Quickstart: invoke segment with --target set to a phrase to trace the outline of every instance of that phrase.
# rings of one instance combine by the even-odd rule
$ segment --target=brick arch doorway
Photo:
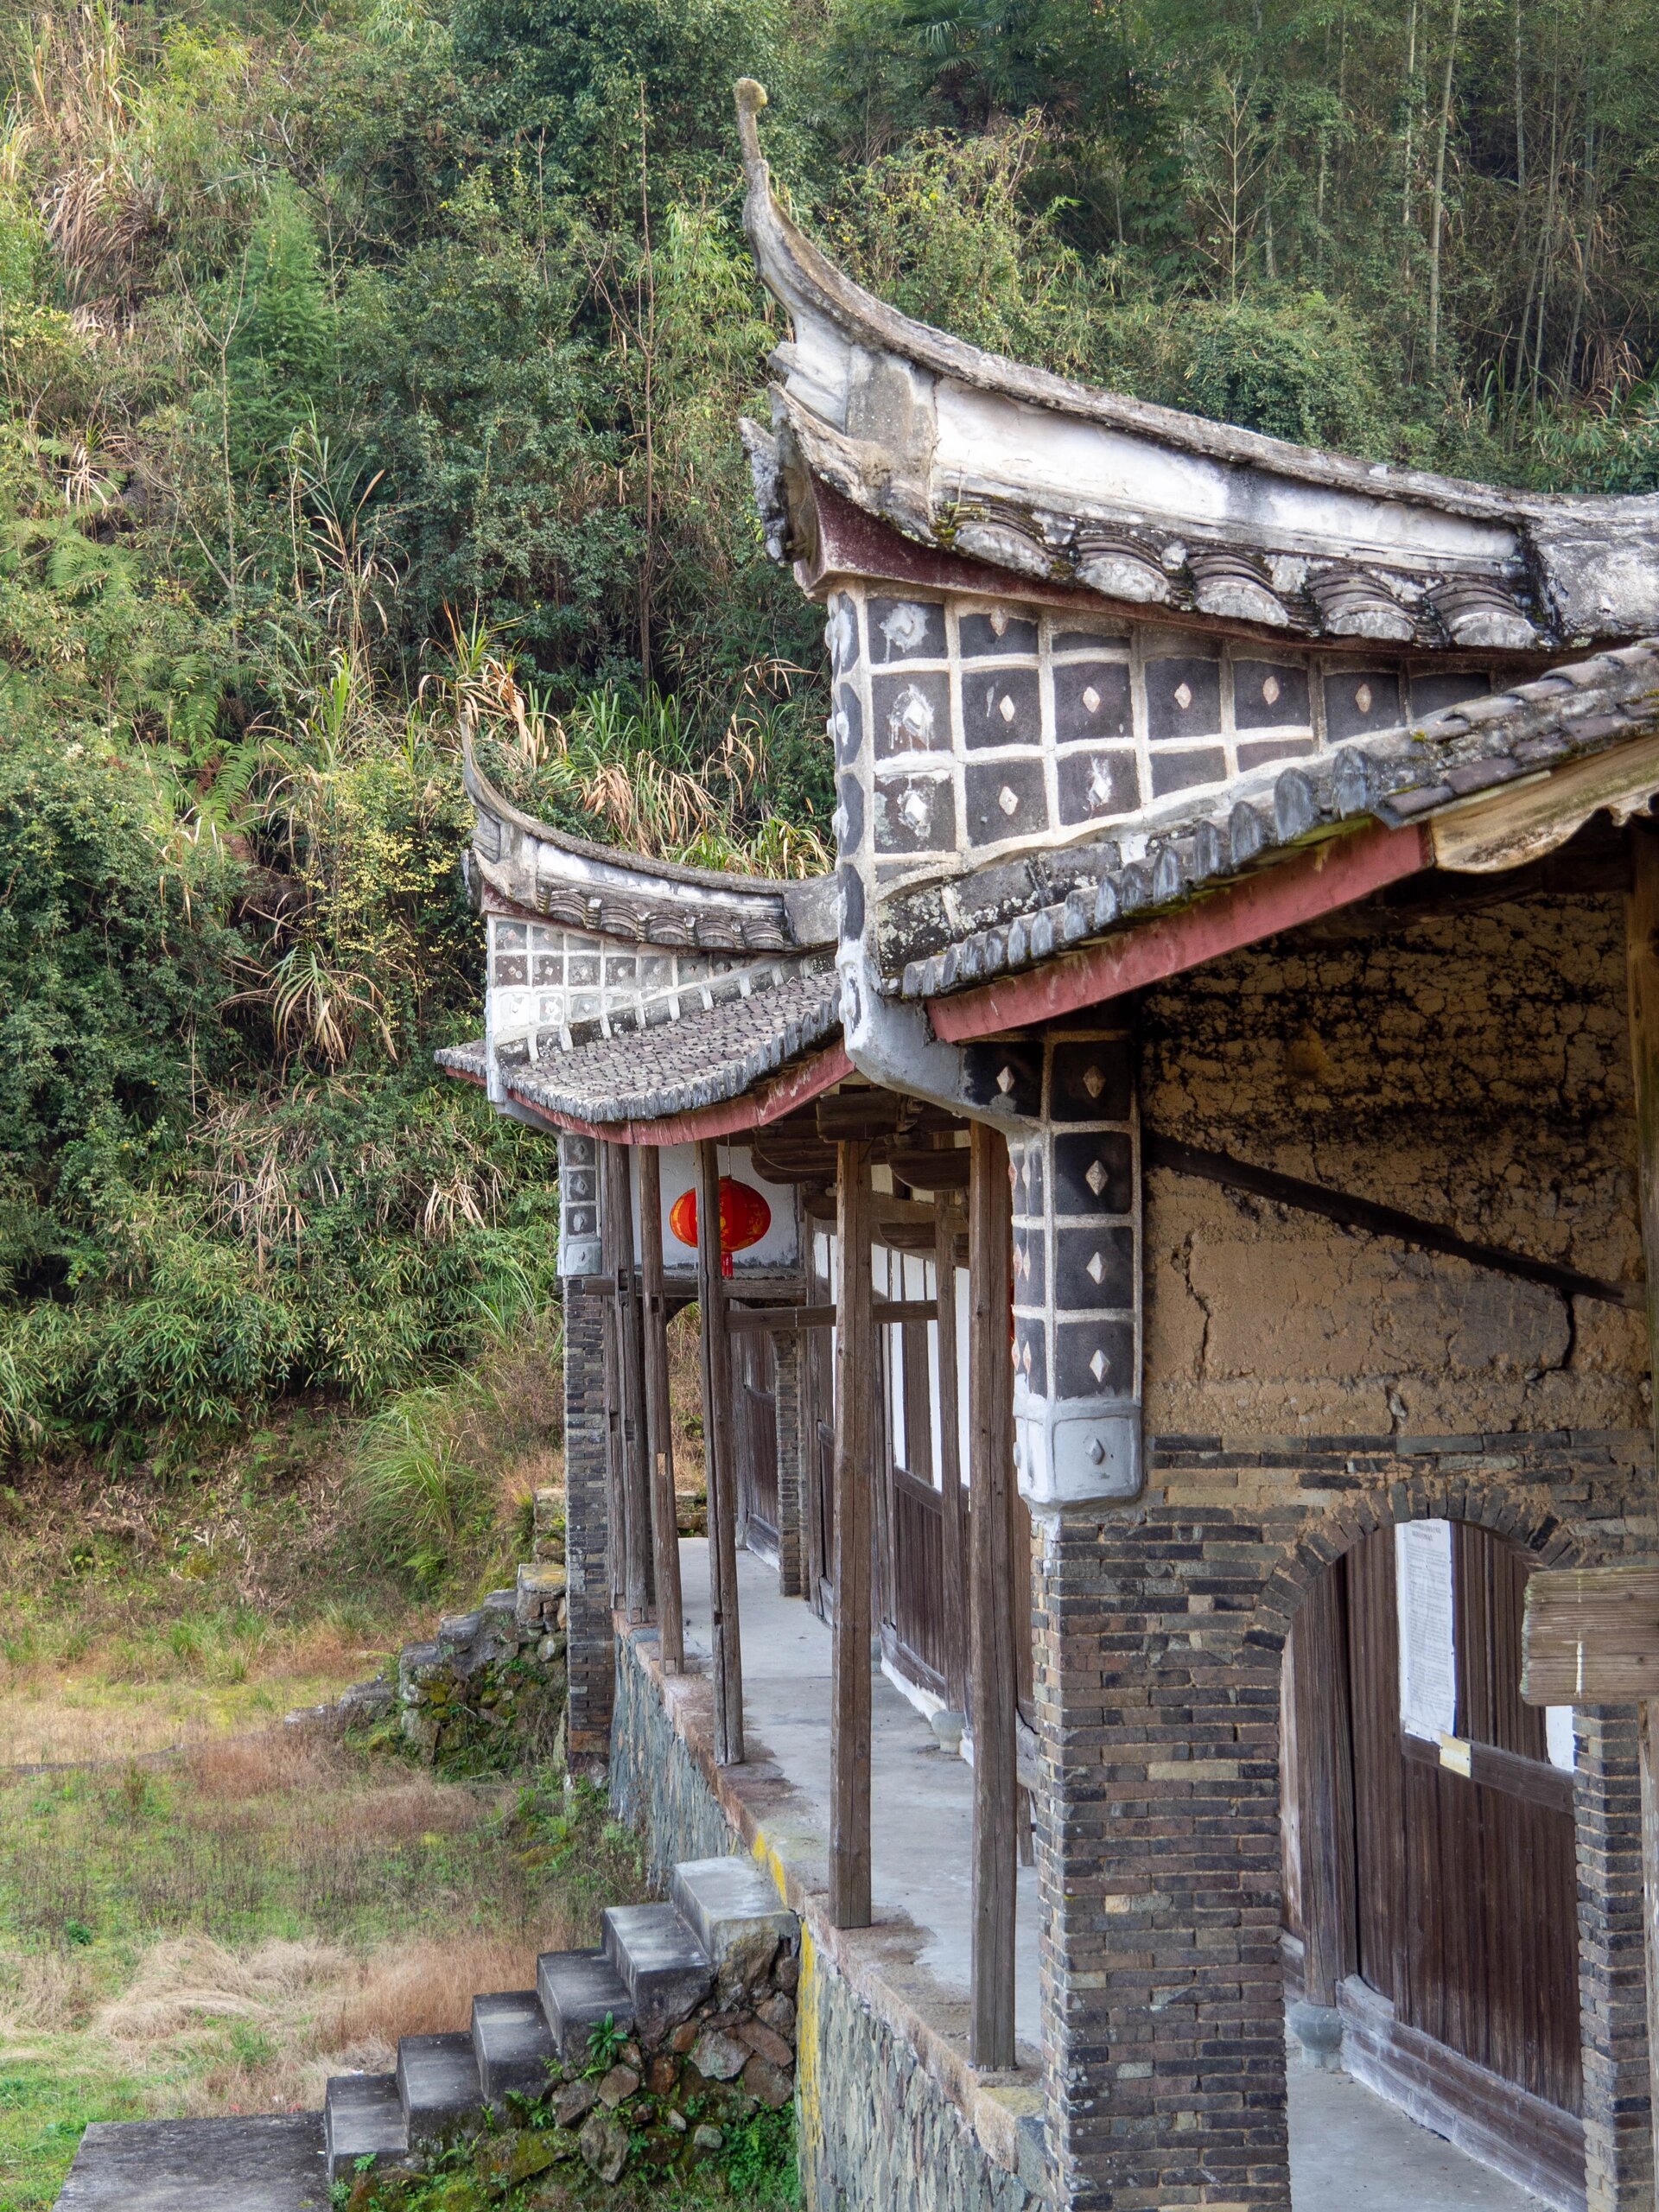
[[[1344,2067],[1463,2148],[1563,2209],[1586,2204],[1585,2130],[1573,1771],[1554,1761],[1546,1714],[1520,1702],[1521,1624],[1529,1556],[1491,1529],[1466,1522],[1427,1522],[1369,1535],[1314,1581],[1292,1624],[1281,1681],[1281,1793],[1287,1990],[1316,2010],[1313,2031],[1341,2029]],[[1553,1748],[1570,1762],[1558,1724]]]

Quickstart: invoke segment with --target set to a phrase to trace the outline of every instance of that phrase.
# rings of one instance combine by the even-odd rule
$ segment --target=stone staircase
[[[798,1923],[761,1867],[743,1858],[691,1861],[673,1869],[670,1902],[606,1910],[599,1948],[543,1954],[534,1989],[476,1996],[468,2031],[402,2037],[395,2072],[331,2078],[313,2139],[314,2180],[296,2179],[294,2160],[302,2115],[283,2124],[280,2170],[262,2171],[262,2143],[276,2159],[280,2139],[270,2119],[98,2126],[87,2130],[57,2212],[308,2212],[327,2203],[327,2184],[352,2179],[362,2166],[415,2166],[433,2149],[524,2118],[509,2097],[550,2101],[551,2124],[518,2139],[542,2167],[578,2158],[599,2183],[614,2183],[632,2156],[658,2167],[682,2166],[719,2150],[722,2134],[709,2115],[779,2107],[792,2096],[794,1993],[798,1969]],[[198,2194],[204,2159],[190,2156],[191,2130],[215,2130],[213,2194]],[[227,2189],[224,2158],[236,2153],[246,2178]],[[594,2031],[611,2064],[596,2074]],[[679,2108],[695,2103],[695,2127]],[[137,2140],[149,2126],[156,2151]]]

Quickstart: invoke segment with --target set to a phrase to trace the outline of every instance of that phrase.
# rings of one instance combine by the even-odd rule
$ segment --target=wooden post
[[[1659,1460],[1659,824],[1639,819],[1630,823],[1631,890],[1627,904],[1627,968],[1638,1150],[1642,1239],[1647,1290],[1648,1327],[1656,1464]],[[1659,2115],[1659,1720],[1654,1699],[1642,1704],[1639,1731],[1649,2080],[1651,2108]]]
[[[661,1220],[660,1159],[656,1147],[645,1146],[639,1153],[641,1231],[641,1274],[646,1436],[660,1661],[667,1672],[683,1671],[683,1625],[666,1333],[668,1315]]]
[[[876,1359],[871,1269],[871,1212],[867,1142],[844,1140],[838,1144],[837,1221],[839,1263],[833,1528],[835,1604],[832,1646],[830,1919],[837,1928],[865,1927],[871,1922],[872,1541]]]
[[[712,1140],[696,1144],[696,1242],[714,1653],[715,1754],[719,1765],[739,1764],[744,1759],[741,1660],[737,1583],[730,1346],[728,1334],[720,1209],[718,1147]]]
[[[642,1316],[636,1274],[632,1214],[632,1179],[627,1147],[609,1143],[605,1147],[606,1174],[605,1209],[610,1230],[610,1262],[613,1281],[614,1343],[616,1350],[615,1434],[620,1462],[622,1513],[623,1599],[628,1621],[636,1626],[649,1620],[651,1611],[650,1509],[645,1418]]]
[[[972,1854],[973,1936],[969,2057],[977,2069],[1002,2069],[1014,2065],[1014,1930],[1017,1770],[1015,1720],[1016,1667],[1011,1602],[1010,1504],[1013,1460],[1012,1378],[1009,1328],[1012,1248],[1011,1197],[1007,1147],[1001,1134],[976,1122],[972,1128],[969,1185],[970,1659],[974,1776]]]
[[[1304,1954],[1304,1996],[1310,2005],[1334,2009],[1341,1980],[1358,1967],[1354,1850],[1353,1758],[1348,1677],[1347,1627],[1339,1569],[1331,1567],[1315,1582],[1294,1619],[1284,1652],[1289,1682]]]
[[[954,1712],[965,1714],[967,1690],[967,1586],[960,1452],[956,1283],[956,1252],[961,1211],[957,1198],[940,1194],[938,1205],[935,1248],[942,1507],[944,1606],[947,1702]]]
[[[613,1611],[626,1609],[627,1563],[626,1444],[622,1412],[623,1361],[614,1288],[618,1264],[619,1231],[613,1154],[616,1147],[606,1140],[598,1144],[601,1265],[611,1283],[608,1295],[595,1287],[594,1296],[603,1295],[602,1323],[607,1451],[607,1551],[609,1597]]]

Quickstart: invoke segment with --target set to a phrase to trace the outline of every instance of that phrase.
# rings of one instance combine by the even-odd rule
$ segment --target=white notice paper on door
[[[1445,1520],[1428,1520],[1397,1525],[1395,1532],[1399,1643],[1399,1689],[1402,1726],[1408,1734],[1433,1742],[1456,1732],[1456,1672],[1452,1524]]]

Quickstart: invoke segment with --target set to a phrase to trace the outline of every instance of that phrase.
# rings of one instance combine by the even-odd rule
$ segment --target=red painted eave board
[[[1103,942],[975,989],[925,1001],[934,1031],[944,1040],[960,1043],[1094,1007],[1364,899],[1431,864],[1427,833],[1415,825],[1394,830],[1376,823],[1330,839],[1216,891],[1192,906],[1122,931]]]

